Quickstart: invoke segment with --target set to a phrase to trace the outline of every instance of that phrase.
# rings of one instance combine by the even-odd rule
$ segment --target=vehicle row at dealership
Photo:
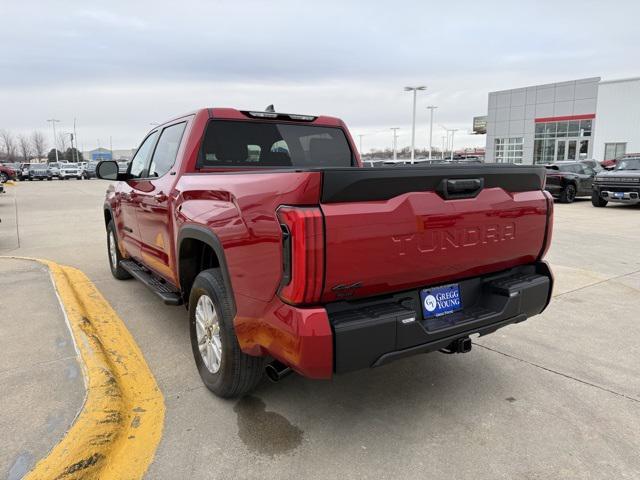
[[[98,161],[91,161],[89,162],[56,162],[10,163],[0,164],[0,182],[5,182],[8,180],[51,180],[56,179],[63,180],[75,178],[76,180],[96,178],[95,172]],[[128,161],[117,162],[122,173],[128,169]]]

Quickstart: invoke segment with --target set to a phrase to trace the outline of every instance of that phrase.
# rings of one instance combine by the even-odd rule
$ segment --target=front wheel
[[[9,178],[7,174],[4,172],[0,172],[0,181],[1,183],[5,183]]]
[[[565,187],[562,191],[560,197],[560,201],[563,203],[571,203],[575,200],[576,194],[577,193],[576,186],[572,184],[569,184],[565,186]]]
[[[607,205],[608,201],[602,198],[597,190],[592,192],[591,201],[593,206],[596,207],[604,207]]]
[[[122,257],[118,247],[116,231],[114,222],[111,220],[107,228],[107,246],[110,269],[113,276],[119,280],[124,280],[132,278],[130,274],[121,266]]]
[[[194,282],[189,297],[189,311],[190,333],[193,354],[197,368],[204,384],[216,395],[225,398],[242,396],[254,389],[263,376],[264,358],[247,355],[241,350],[234,330],[232,305],[230,299],[231,292],[227,291],[219,269],[209,269],[199,273]]]

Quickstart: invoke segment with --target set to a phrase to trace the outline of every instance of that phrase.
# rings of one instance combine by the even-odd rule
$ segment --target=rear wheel
[[[113,220],[111,220],[107,228],[107,246],[110,269],[113,276],[117,279],[124,280],[132,278],[130,274],[120,265],[122,258],[118,246],[115,226]]]
[[[9,179],[8,175],[4,172],[0,172],[0,182],[4,183]]]
[[[569,184],[565,186],[565,187],[562,191],[560,197],[560,201],[563,203],[572,203],[575,199],[577,191],[575,185],[571,184]]]
[[[596,207],[604,207],[607,205],[608,201],[602,198],[597,190],[592,192],[591,201],[593,206]]]
[[[228,398],[241,396],[253,390],[261,380],[263,373],[264,359],[243,353],[238,343],[233,324],[233,314],[230,295],[226,288],[219,269],[208,269],[197,275],[192,288],[189,299],[189,313],[191,344],[196,365],[202,380],[209,390],[218,396]]]

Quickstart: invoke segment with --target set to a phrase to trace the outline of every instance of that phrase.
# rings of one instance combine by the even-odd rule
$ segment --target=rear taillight
[[[276,212],[281,226],[283,242],[283,276],[279,293],[280,297],[289,304],[310,304],[318,302],[322,293],[324,270],[324,232],[322,212],[316,207],[302,207],[282,206]]]
[[[539,260],[542,260],[545,256],[549,249],[551,244],[553,229],[553,225],[554,203],[552,195],[547,191],[543,191],[546,201],[547,212],[546,219],[546,226],[544,238],[542,247],[538,257]]]

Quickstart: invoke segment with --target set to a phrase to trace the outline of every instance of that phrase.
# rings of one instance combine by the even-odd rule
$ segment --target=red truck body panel
[[[352,298],[369,296],[480,275],[535,261],[543,243],[547,218],[547,201],[542,191],[509,193],[500,188],[484,189],[476,198],[447,201],[434,192],[417,192],[405,194],[386,201],[323,204],[326,229],[326,277],[323,301],[328,302],[340,299],[332,287],[341,284],[361,284],[353,293]]]
[[[548,245],[551,233],[547,226],[551,216],[549,196],[541,190],[510,192],[502,188],[485,188],[474,198],[446,201],[434,191],[409,192],[386,200],[322,203],[323,171],[296,169],[195,168],[204,132],[211,118],[253,121],[235,109],[214,108],[201,110],[168,122],[154,130],[179,122],[187,122],[175,164],[169,173],[159,178],[130,180],[118,183],[107,196],[107,203],[115,222],[122,256],[134,258],[180,290],[179,237],[183,228],[197,226],[213,233],[221,245],[236,309],[234,324],[238,341],[243,351],[252,355],[271,355],[309,378],[330,378],[334,370],[334,348],[332,328],[324,304],[344,298],[335,285],[359,285],[348,293],[351,299],[369,297],[491,273],[540,260]],[[297,306],[287,304],[278,295],[283,275],[283,234],[275,211],[282,205],[319,207],[324,218],[324,285],[317,305]],[[362,164],[352,139],[344,123],[337,118],[320,116],[312,124],[343,128],[358,167]]]

